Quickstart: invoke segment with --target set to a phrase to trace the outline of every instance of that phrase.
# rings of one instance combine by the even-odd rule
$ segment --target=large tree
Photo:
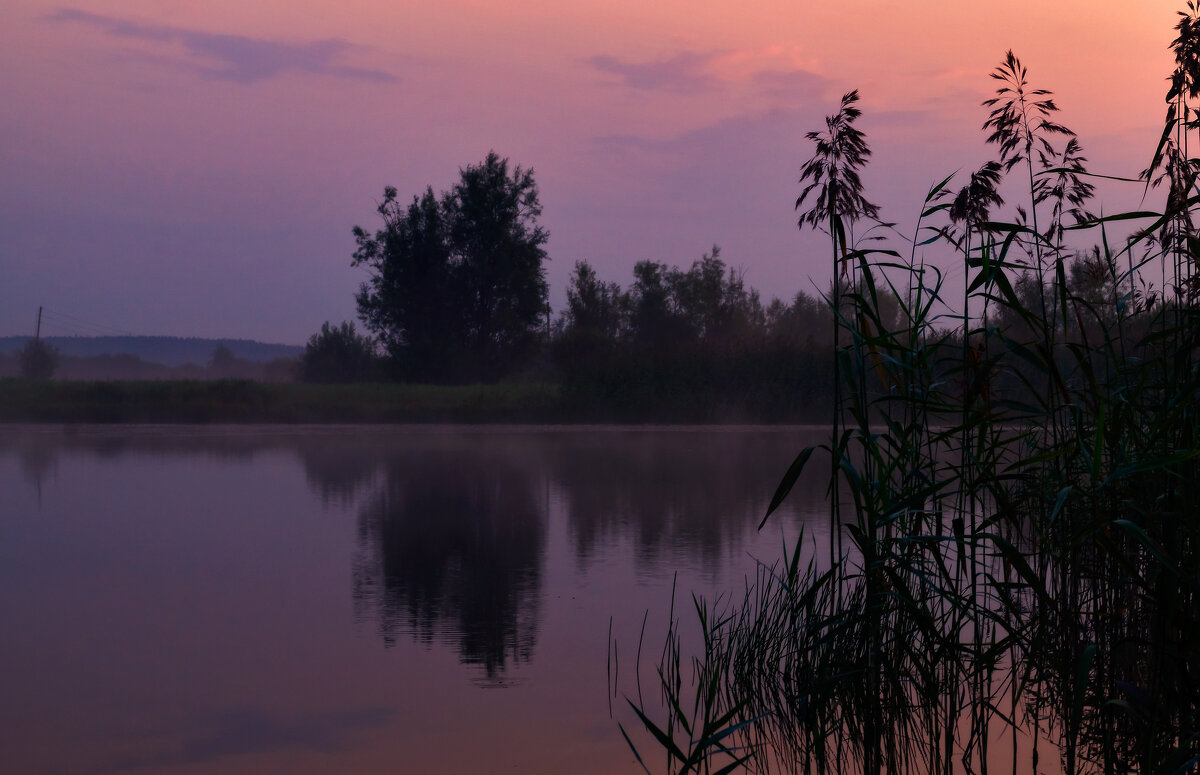
[[[375,333],[403,378],[423,381],[495,378],[516,367],[536,343],[539,324],[546,310],[548,292],[543,265],[548,234],[537,222],[541,207],[532,170],[509,168],[509,161],[492,152],[479,164],[460,169],[460,181],[438,199],[430,188],[406,207],[399,204],[395,188],[387,188],[379,211],[385,225],[373,235],[356,226],[354,265],[366,265],[372,273],[357,295],[359,314],[367,328]]]
[[[397,189],[388,186],[378,210],[384,221],[384,227],[372,236],[359,226],[354,229],[357,246],[353,263],[370,267],[372,277],[360,287],[357,297],[358,312],[367,329],[374,332],[401,377],[425,380],[445,379],[453,375],[462,360],[463,338],[459,296],[454,281],[450,246],[440,202],[430,187],[406,207],[397,202]]]

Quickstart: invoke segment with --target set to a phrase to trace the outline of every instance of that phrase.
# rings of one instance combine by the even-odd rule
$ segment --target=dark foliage
[[[298,357],[304,348],[298,346],[266,343],[252,340],[189,338],[158,336],[41,336],[42,340],[58,350],[64,361],[69,358],[84,359],[105,356],[136,356],[144,362],[170,367],[201,364],[209,360],[215,347],[225,345],[236,357],[259,363],[265,363],[278,359]],[[0,353],[15,352],[27,343],[29,337],[0,337]]]
[[[647,260],[635,265],[633,282],[625,291],[616,283],[600,281],[586,261],[577,264],[567,292],[568,306],[560,319],[553,349],[555,362],[561,371],[566,402],[610,412],[615,417],[651,420],[815,419],[833,387],[829,364],[831,315],[818,300],[800,292],[790,304],[777,299],[764,309],[757,293],[745,287],[741,273],[726,266],[716,246],[686,270]]]
[[[344,383],[370,381],[377,378],[378,366],[374,342],[369,338],[358,333],[353,323],[344,321],[340,326],[332,326],[325,321],[320,332],[310,338],[300,362],[300,377],[304,382],[325,383]]]
[[[1198,7],[1193,1],[1177,28],[1177,71],[1166,99],[1173,104],[1155,159],[1173,185],[1163,208],[1088,220],[1081,151],[1068,129],[1050,120],[1057,108],[1046,91],[1028,89],[1025,69],[1011,51],[993,77],[1003,82],[986,125],[1001,152],[950,201],[949,176],[929,190],[919,220],[908,263],[894,250],[858,248],[848,236],[853,213],[828,204],[807,223],[829,227],[836,259],[850,273],[838,323],[847,346],[835,345],[834,430],[827,443],[801,450],[777,487],[763,524],[814,458],[828,458],[829,524],[818,543],[804,533],[732,598],[694,602],[703,643],[686,685],[679,619],[671,617],[656,676],[663,703],[629,702],[645,736],[663,749],[668,773],[752,771],[956,773],[986,772],[1003,755],[1014,771],[1083,773],[1193,773],[1200,765],[1200,412],[1198,267],[1200,243],[1193,220],[1196,159],[1186,156],[1194,106]],[[948,331],[935,307],[952,303],[917,248],[945,239],[967,266],[960,326]],[[1021,163],[1028,175],[1028,209],[994,221],[1000,173]],[[1061,243],[1065,215],[1102,243],[1072,259]],[[880,284],[904,281],[899,325],[886,325]],[[1122,245],[1112,246],[1103,226],[1119,218],[1144,226]],[[1151,271],[1164,278],[1158,290],[1146,288]],[[815,133],[819,158],[831,146]]]
[[[517,167],[510,172],[508,161],[491,152],[481,164],[462,168],[459,183],[438,198],[430,187],[406,207],[398,202],[396,188],[387,188],[378,210],[385,225],[372,236],[358,226],[354,231],[357,245],[352,264],[368,266],[372,275],[357,294],[359,314],[368,329],[376,335],[401,378],[416,381],[448,381],[493,380],[516,369],[533,352],[547,307],[547,289],[543,265],[548,233],[536,222],[542,211],[532,171]]]
[[[35,338],[28,341],[26,345],[19,351],[18,357],[21,373],[26,379],[46,380],[52,377],[59,364],[59,354],[57,350],[43,340]]]
[[[237,357],[231,349],[222,343],[214,348],[204,374],[208,379],[253,379],[261,377],[263,370],[261,366],[246,359]]]

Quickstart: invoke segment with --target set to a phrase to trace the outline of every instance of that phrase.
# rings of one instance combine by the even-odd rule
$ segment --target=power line
[[[104,324],[90,321],[68,313],[55,311],[48,308],[43,308],[46,319],[57,327],[69,330],[73,333],[81,333],[96,336],[96,335],[137,336],[132,332]]]

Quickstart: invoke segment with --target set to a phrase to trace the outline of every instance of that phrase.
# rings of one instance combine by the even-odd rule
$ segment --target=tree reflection
[[[360,548],[353,572],[353,592],[358,616],[376,618],[380,634],[390,646],[405,631],[420,642],[453,642],[463,663],[480,665],[489,679],[497,679],[510,663],[530,660],[538,631],[538,601],[546,527],[544,504],[540,501],[532,472],[495,444],[480,448],[464,445],[456,449],[411,449],[388,460],[384,486],[361,509],[358,522]]]
[[[727,552],[738,551],[748,530],[752,532],[764,514],[774,488],[799,447],[796,433],[697,431],[638,431],[597,434],[573,434],[559,439],[557,452],[549,459],[554,482],[562,488],[576,556],[585,562],[605,543],[627,535],[633,542],[639,563],[652,566],[665,559],[684,558],[715,569],[724,565],[718,559]],[[823,503],[823,483],[812,473],[796,484],[791,504]]]
[[[718,571],[745,548],[783,471],[811,435],[797,430],[605,428],[381,428],[97,429],[68,433],[43,431],[0,436],[0,456],[16,454],[32,483],[41,483],[63,454],[100,458],[212,458],[239,466],[281,451],[294,455],[315,498],[356,515],[357,550],[351,575],[356,616],[372,625],[389,646],[405,637],[454,649],[464,663],[479,665],[488,680],[501,681],[510,665],[530,660],[537,642],[551,503],[582,570],[595,558],[631,550],[639,573],[666,574],[682,565]],[[815,465],[796,486],[786,508],[804,511],[824,502],[822,474]]]
[[[300,460],[310,489],[318,495],[324,505],[351,506],[377,483],[389,448],[385,440],[375,436],[331,434],[314,440],[305,438],[297,439],[293,448]]]

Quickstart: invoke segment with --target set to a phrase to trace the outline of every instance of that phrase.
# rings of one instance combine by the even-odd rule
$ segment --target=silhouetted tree
[[[401,377],[422,380],[448,379],[461,357],[462,342],[465,334],[453,277],[450,242],[447,234],[441,205],[430,187],[405,208],[398,204],[396,188],[388,187],[378,210],[386,225],[372,237],[358,226],[354,230],[358,248],[354,255],[354,265],[366,264],[374,270],[371,279],[362,285],[357,297],[359,315],[368,329],[375,333],[387,354],[395,363]]]
[[[326,321],[319,332],[310,338],[300,364],[300,373],[303,381],[322,383],[345,383],[371,380],[376,377],[375,346],[371,338],[358,334],[352,322],[344,322],[339,326],[332,326]]]
[[[594,269],[584,260],[576,264],[567,289],[567,308],[564,315],[564,334],[569,335],[616,339],[624,329],[623,311],[624,295],[616,282],[606,283],[598,280]]]
[[[234,353],[226,345],[220,344],[213,349],[210,359],[209,368],[215,371],[227,370],[233,367],[236,363],[237,359]]]
[[[669,289],[674,306],[692,338],[710,342],[742,340],[761,330],[765,319],[757,291],[747,289],[740,272],[728,268],[720,257],[720,248],[714,244],[711,252],[703,255],[688,271],[672,270],[668,276]]]
[[[541,207],[532,170],[509,169],[508,161],[491,151],[482,163],[461,169],[459,182],[438,200],[430,187],[406,207],[399,206],[396,189],[388,187],[378,209],[385,226],[372,236],[358,226],[354,231],[357,245],[352,264],[369,266],[373,274],[356,296],[361,319],[378,338],[404,378],[422,381],[496,378],[513,369],[533,348],[547,303],[548,292],[543,265],[548,234],[537,222]]]
[[[672,302],[669,280],[671,268],[661,262],[639,261],[634,268],[634,281],[627,298],[630,311],[631,333],[635,341],[642,345],[653,346],[663,346],[678,342],[686,336],[686,326],[677,313]]]
[[[827,307],[800,293],[792,306],[778,300],[766,311],[757,292],[747,288],[740,271],[727,267],[716,246],[685,270],[650,260],[635,264],[633,284],[624,293],[616,283],[602,283],[587,263],[577,264],[567,291],[568,303],[560,321],[552,355],[563,376],[564,395],[568,401],[618,417],[694,419],[698,418],[795,417],[828,389],[827,343],[812,336],[819,321],[827,332],[831,316]]]
[[[819,343],[829,344],[829,320],[831,312],[826,303],[802,291],[797,293],[790,305],[778,299],[774,299],[764,312],[766,332],[770,342],[777,347],[792,350],[816,350]]]
[[[28,340],[26,345],[19,351],[18,358],[22,375],[28,379],[45,380],[52,377],[59,364],[59,353],[55,348],[39,338]]]
[[[254,379],[261,377],[261,370],[259,366],[247,359],[238,357],[226,344],[218,344],[212,352],[207,369],[206,378],[225,379]]]
[[[497,374],[509,368],[536,343],[538,327],[547,305],[548,290],[543,264],[548,233],[536,222],[542,211],[532,171],[517,167],[509,176],[508,161],[491,152],[482,164],[463,169],[460,183],[443,199],[443,210],[449,227],[453,259],[465,290],[463,310],[469,339],[474,345],[473,355],[487,374]]]

